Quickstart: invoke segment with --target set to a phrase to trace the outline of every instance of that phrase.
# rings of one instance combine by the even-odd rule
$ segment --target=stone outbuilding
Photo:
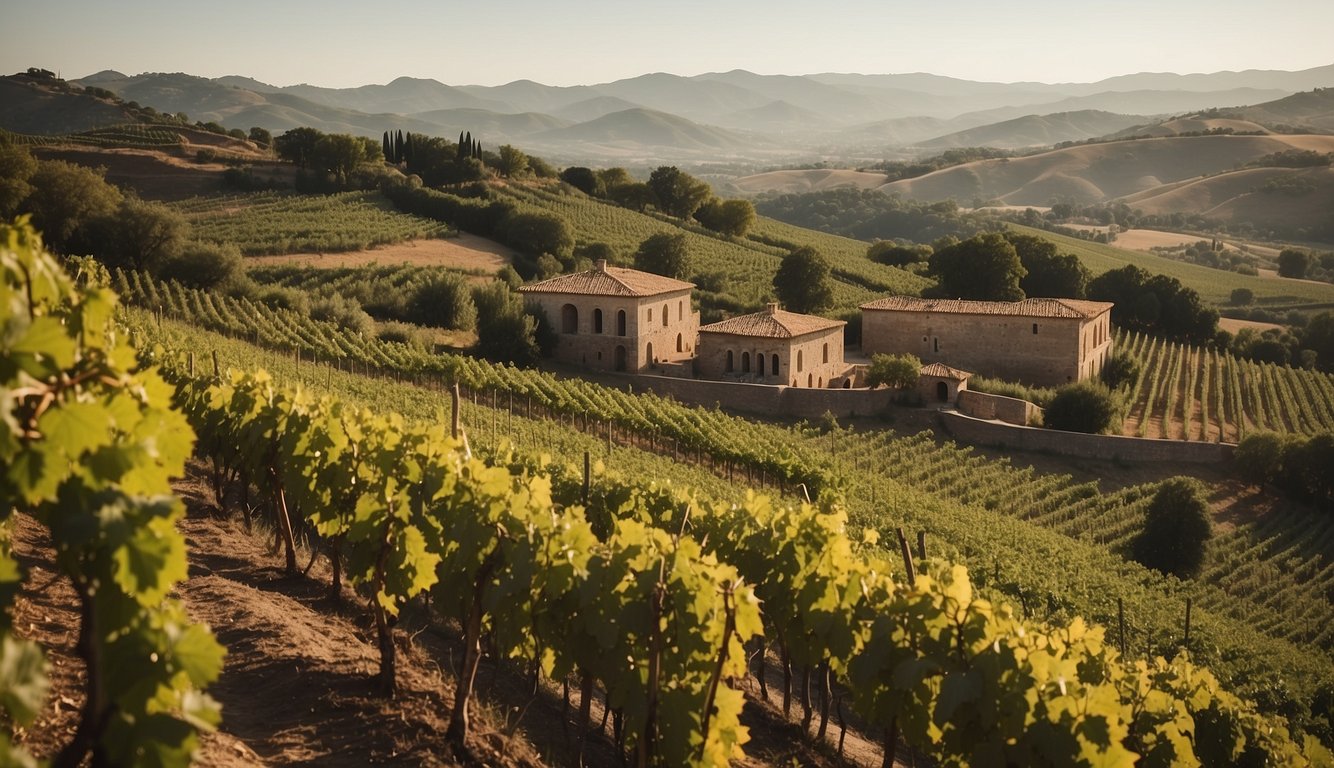
[[[781,310],[774,302],[761,312],[734,317],[699,328],[699,352],[695,368],[701,378],[816,388],[823,388],[847,372],[848,366],[844,360],[843,333],[845,322]]]
[[[967,381],[972,376],[971,372],[960,370],[938,362],[923,365],[920,370],[917,391],[923,402],[929,404],[957,404],[960,390],[967,390]]]
[[[924,362],[936,362],[973,371],[979,375],[1043,386],[1057,386],[1097,376],[1112,350],[1110,323],[1111,303],[1069,299],[1033,298],[1017,302],[975,301],[892,296],[862,304],[862,350],[868,356],[878,353],[915,355]]]
[[[643,372],[661,365],[678,365],[692,359],[699,327],[699,313],[692,308],[691,299],[694,284],[643,271],[608,266],[604,260],[599,260],[594,269],[556,277],[518,288],[526,299],[541,306],[559,338],[554,353],[556,359],[601,370]]]

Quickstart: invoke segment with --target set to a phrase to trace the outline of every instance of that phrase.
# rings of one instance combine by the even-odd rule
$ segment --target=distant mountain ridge
[[[257,126],[280,131],[299,125],[369,136],[400,129],[453,137],[461,129],[483,133],[488,144],[515,143],[558,159],[595,159],[590,153],[604,140],[655,147],[654,159],[691,158],[712,150],[746,151],[749,144],[766,156],[777,148],[792,155],[848,146],[875,153],[937,140],[947,146],[946,136],[990,124],[1034,116],[1046,119],[1053,141],[1080,140],[1094,128],[1060,124],[1049,116],[1057,113],[1112,112],[1148,124],[1147,115],[1166,115],[1271,102],[1308,88],[1334,86],[1334,65],[1295,72],[1255,71],[1183,75],[1140,73],[1090,83],[978,82],[921,73],[874,75],[831,73],[807,75],[765,75],[739,70],[686,77],[662,72],[593,85],[550,86],[527,79],[496,86],[449,85],[433,79],[402,77],[388,83],[334,89],[312,85],[276,86],[238,75],[209,79],[181,73],[132,75],[106,69],[74,83],[106,89],[127,100],[241,129]],[[1042,139],[1043,129],[1033,127],[994,139],[1003,146],[1026,146]],[[630,122],[649,133],[637,138],[630,130]]]

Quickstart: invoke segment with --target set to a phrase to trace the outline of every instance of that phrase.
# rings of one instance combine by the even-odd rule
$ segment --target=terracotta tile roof
[[[1111,303],[1082,300],[1049,298],[1031,298],[1015,302],[989,301],[974,301],[954,299],[927,299],[904,296],[891,296],[859,305],[862,310],[882,310],[1011,316],[1045,318],[1075,318],[1092,319],[1113,308]]]
[[[779,309],[776,304],[772,304],[762,312],[739,316],[700,327],[700,333],[717,333],[753,337],[776,338],[791,338],[846,325],[844,321],[831,320],[817,316],[794,313]]]
[[[972,373],[951,367],[939,362],[922,365],[919,375],[927,377],[944,378],[959,381],[965,381],[973,375]]]
[[[537,283],[521,286],[518,290],[525,293],[549,293],[582,295],[648,297],[667,293],[693,289],[695,284],[633,269],[606,266],[605,261],[599,261],[595,268],[587,271],[554,277]]]

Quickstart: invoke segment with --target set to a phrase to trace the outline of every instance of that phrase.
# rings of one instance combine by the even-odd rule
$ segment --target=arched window
[[[648,306],[647,311],[647,321],[651,323],[653,320],[653,308]]]
[[[684,300],[678,300],[678,320],[684,320],[685,315],[684,304]]]
[[[771,375],[775,376],[779,376],[779,358],[778,354],[774,353],[771,358]]]
[[[617,316],[617,336],[627,336],[627,329],[626,314],[625,310],[619,310]]]
[[[680,353],[684,352],[683,335],[678,333],[676,340],[676,351]]]
[[[562,306],[561,315],[561,332],[565,334],[575,334],[578,330],[578,309],[572,304],[566,304]]]
[[[734,371],[734,354],[732,350],[728,350],[726,354],[725,372],[730,373]]]
[[[797,364],[796,368],[797,372],[802,372],[803,368],[803,351],[798,349],[797,356]]]
[[[807,387],[812,389],[814,385],[814,379],[813,374],[808,374]]]
[[[653,346],[651,342],[646,344],[645,359],[645,364],[650,365],[656,365],[656,360],[653,351]]]
[[[593,314],[593,332],[597,334],[603,334],[603,312],[601,308],[595,308]]]
[[[662,324],[665,328],[669,323],[669,305],[665,303],[662,309]]]
[[[750,373],[750,353],[747,351],[743,351],[741,357],[741,369],[742,373]]]
[[[829,346],[827,342],[823,344],[822,354],[823,358],[822,362],[826,364],[829,363]]]

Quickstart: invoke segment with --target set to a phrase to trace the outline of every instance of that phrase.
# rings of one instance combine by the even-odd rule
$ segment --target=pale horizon
[[[738,69],[768,75],[923,73],[974,81],[1058,83],[1091,83],[1117,76],[1144,73],[1188,74],[1254,70],[1296,71],[1334,64],[1334,3],[1299,0],[1270,2],[1129,0],[1115,6],[1088,6],[1043,0],[1010,3],[1003,15],[981,0],[945,4],[835,0],[817,8],[790,0],[680,1],[665,7],[601,0],[562,7],[537,0],[498,0],[484,7],[408,0],[383,8],[340,0],[271,4],[242,0],[227,5],[147,0],[114,5],[86,0],[52,0],[6,8],[0,15],[8,30],[19,30],[0,52],[0,74],[42,66],[72,80],[109,69],[132,75],[148,72],[180,72],[203,77],[246,76],[277,87],[301,84],[335,88],[387,83],[400,77],[431,79],[447,84],[493,86],[524,79],[555,86],[594,85],[661,71],[686,77]]]

